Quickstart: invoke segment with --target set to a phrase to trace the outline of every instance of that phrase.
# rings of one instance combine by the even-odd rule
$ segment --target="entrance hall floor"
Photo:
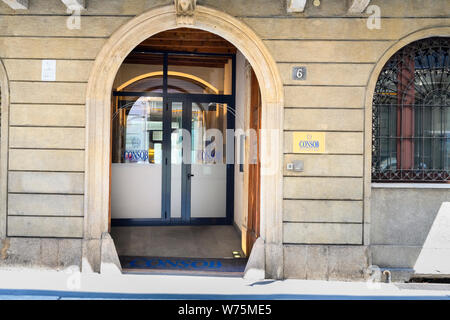
[[[233,226],[162,226],[140,227],[112,227],[111,234],[119,256],[137,256],[160,257],[210,258],[233,258],[233,251],[240,251],[242,256],[240,235]]]

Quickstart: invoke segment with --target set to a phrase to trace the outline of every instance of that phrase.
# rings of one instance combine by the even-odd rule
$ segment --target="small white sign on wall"
[[[42,71],[41,80],[44,81],[56,81],[56,60],[42,60]]]

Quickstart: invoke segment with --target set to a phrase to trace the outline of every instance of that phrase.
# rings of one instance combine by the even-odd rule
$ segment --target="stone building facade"
[[[394,54],[411,43],[433,37],[450,37],[450,4],[448,0],[423,1],[419,0],[349,0],[299,1],[271,0],[187,1],[192,6],[184,11],[171,0],[92,0],[88,1],[42,0],[0,1],[0,74],[1,96],[0,213],[0,267],[33,267],[59,269],[75,266],[85,272],[99,272],[114,251],[109,235],[110,169],[110,119],[111,91],[116,74],[128,53],[145,39],[160,32],[181,27],[205,30],[220,36],[234,45],[252,66],[260,85],[262,104],[261,128],[275,130],[279,133],[261,143],[261,160],[271,166],[261,169],[261,236],[263,240],[262,263],[267,278],[335,279],[350,280],[367,278],[374,266],[390,269],[403,280],[415,275],[450,274],[449,256],[450,198],[448,179],[436,183],[409,181],[372,182],[373,104],[377,81],[385,65]],[[318,153],[301,153],[294,150],[297,132],[324,134],[325,149]],[[43,60],[56,61],[55,79],[44,79]],[[303,161],[304,171],[290,171],[288,164]],[[303,67],[307,74],[299,80],[292,76],[296,67]]]

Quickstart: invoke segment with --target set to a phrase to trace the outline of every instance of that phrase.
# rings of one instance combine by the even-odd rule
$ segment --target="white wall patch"
[[[44,81],[56,81],[56,60],[42,60],[42,71],[41,80]]]

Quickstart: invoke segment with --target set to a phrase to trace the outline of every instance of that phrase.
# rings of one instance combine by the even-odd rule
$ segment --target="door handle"
[[[194,177],[194,175],[192,174],[187,174],[188,179],[191,179],[189,178]]]

